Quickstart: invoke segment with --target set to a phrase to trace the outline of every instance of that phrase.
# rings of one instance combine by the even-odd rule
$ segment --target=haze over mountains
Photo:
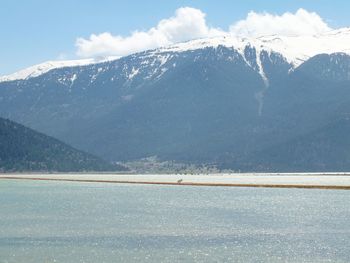
[[[221,168],[245,171],[344,171],[350,169],[350,29],[345,28],[313,36],[270,36],[254,38],[240,38],[228,36],[196,40],[138,53],[117,59],[96,63],[90,60],[55,64],[43,64],[17,74],[0,78],[0,115],[21,123],[109,161],[130,161],[153,156],[166,160],[192,164],[216,165]]]

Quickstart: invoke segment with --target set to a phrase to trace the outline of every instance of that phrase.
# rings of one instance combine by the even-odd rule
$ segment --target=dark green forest
[[[53,138],[6,119],[0,118],[0,172],[40,171],[59,172],[102,171],[113,171],[122,169],[122,167],[110,164],[103,160],[73,148]]]

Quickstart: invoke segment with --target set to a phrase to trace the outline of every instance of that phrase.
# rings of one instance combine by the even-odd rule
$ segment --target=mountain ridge
[[[341,28],[317,35],[309,36],[310,35],[302,36],[282,36],[276,35],[262,36],[254,38],[250,37],[239,37],[230,35],[191,40],[186,42],[178,43],[165,47],[161,47],[132,54],[130,55],[137,55],[146,52],[152,54],[174,52],[183,52],[210,47],[217,47],[221,45],[227,47],[235,49],[242,55],[247,46],[254,48],[260,53],[263,51],[271,53],[272,52],[281,54],[295,69],[310,58],[318,54],[325,54],[338,53],[342,52],[346,54],[350,54],[350,28]],[[44,62],[5,76],[0,76],[0,82],[19,80],[24,80],[30,78],[39,76],[46,73],[51,70],[60,68],[69,67],[83,66],[118,60],[122,57],[112,57],[101,58],[93,59],[95,58],[77,60],[59,61],[52,61]],[[300,44],[305,42],[310,43],[309,45]]]

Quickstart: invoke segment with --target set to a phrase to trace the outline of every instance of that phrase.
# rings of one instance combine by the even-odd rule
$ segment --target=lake
[[[48,262],[350,262],[350,192],[343,190],[328,190],[256,188],[213,187],[142,185],[14,180],[0,180],[0,262],[17,262],[33,263]]]

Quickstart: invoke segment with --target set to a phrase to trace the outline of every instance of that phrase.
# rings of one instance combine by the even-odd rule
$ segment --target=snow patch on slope
[[[131,72],[128,76],[128,79],[131,80],[139,73],[139,69],[134,69],[136,68],[132,67],[132,71]]]
[[[261,59],[262,54],[261,51],[257,50],[256,51],[256,62],[258,66],[258,70],[261,77],[264,83],[264,88],[256,94],[256,98],[258,101],[258,115],[261,116],[262,114],[263,109],[264,105],[264,97],[267,90],[269,86],[269,81],[264,71]]]

